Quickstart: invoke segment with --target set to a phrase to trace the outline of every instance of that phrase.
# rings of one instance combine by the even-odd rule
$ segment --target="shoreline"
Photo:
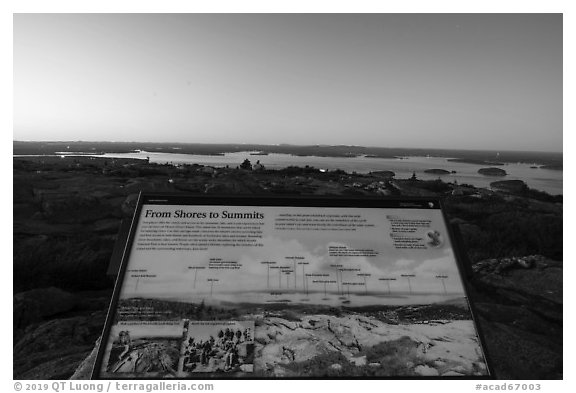
[[[90,162],[94,164],[98,161],[120,164],[169,166],[178,169],[202,167],[210,171],[221,171],[237,170],[243,159],[249,159],[254,164],[261,159],[267,173],[300,168],[324,172],[334,172],[339,171],[347,175],[361,175],[377,177],[379,172],[388,172],[396,180],[408,179],[415,173],[418,179],[428,181],[441,179],[446,183],[455,183],[469,185],[482,189],[490,189],[495,177],[478,174],[478,164],[454,163],[451,158],[414,156],[379,160],[373,158],[343,157],[312,157],[308,160],[294,155],[273,153],[267,156],[250,156],[248,151],[227,154],[223,156],[217,155],[194,155],[179,153],[162,153],[140,151],[124,156],[124,153],[86,154],[77,154],[78,152],[62,154],[28,155],[13,155],[13,160],[37,161],[49,163]],[[504,164],[507,174],[499,179],[523,181],[530,188],[552,195],[563,195],[563,186],[562,171],[543,168],[545,172],[525,164]],[[442,174],[435,173],[442,169]]]
[[[98,142],[64,141],[52,142],[30,141],[13,141],[13,153],[27,155],[43,153],[43,154],[69,151],[82,152],[89,152],[94,154],[117,153],[127,154],[142,151],[161,153],[174,153],[198,155],[220,155],[228,153],[251,152],[264,156],[271,153],[288,154],[299,157],[325,157],[340,158],[365,156],[367,158],[399,158],[411,156],[447,157],[462,162],[481,163],[487,165],[498,163],[520,163],[556,166],[562,165],[563,152],[496,151],[482,150],[422,148],[372,147],[344,145],[294,145],[280,144],[276,145],[254,144],[234,144],[170,143],[138,142]]]
[[[148,154],[177,154],[193,156],[220,157],[224,157],[229,154],[237,154],[242,153],[255,159],[260,156],[267,157],[273,154],[294,157],[303,157],[326,158],[349,159],[359,158],[376,159],[404,160],[412,158],[440,158],[452,163],[467,164],[485,166],[503,166],[517,164],[526,165],[530,165],[537,169],[544,169],[558,171],[563,171],[563,164],[545,164],[545,159],[541,162],[525,161],[503,161],[501,162],[449,157],[442,155],[430,155],[410,154],[399,156],[381,156],[368,154],[346,155],[310,154],[286,153],[269,153],[263,154],[248,150],[216,152],[211,153],[203,152],[158,151],[134,150],[132,151],[113,152],[111,151],[89,152],[78,151],[70,152],[64,152],[58,151],[46,154],[37,154],[33,153],[13,154],[12,158],[39,157],[90,157],[117,158],[108,155],[119,154],[139,154],[143,153]],[[146,158],[141,158],[133,157],[133,159],[142,160],[146,160]],[[435,168],[429,168],[425,170],[434,169]]]

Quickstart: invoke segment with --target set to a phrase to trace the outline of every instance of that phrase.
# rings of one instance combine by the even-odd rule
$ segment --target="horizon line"
[[[281,143],[271,143],[235,142],[176,142],[166,141],[162,142],[146,141],[118,141],[96,140],[19,140],[13,139],[12,143],[104,143],[115,143],[124,144],[131,143],[154,144],[194,145],[232,145],[275,146],[312,147],[341,147],[364,148],[390,149],[417,150],[460,151],[495,152],[512,152],[516,153],[523,152],[536,153],[563,154],[563,150],[559,151],[543,150],[533,150],[489,149],[459,148],[453,147],[449,148],[431,147],[427,147],[371,146],[351,144],[319,144],[315,143],[307,144]]]

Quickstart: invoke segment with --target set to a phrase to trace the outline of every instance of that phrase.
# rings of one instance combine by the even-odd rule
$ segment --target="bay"
[[[350,173],[354,172],[363,174],[375,171],[387,170],[395,172],[397,179],[410,178],[414,172],[419,180],[429,180],[440,179],[446,182],[456,181],[460,184],[470,184],[476,187],[489,188],[491,182],[502,180],[522,180],[531,188],[555,195],[563,194],[563,171],[540,168],[532,168],[534,164],[518,163],[508,163],[499,167],[507,172],[508,176],[500,177],[487,176],[477,173],[478,169],[489,166],[449,161],[449,157],[428,157],[414,156],[398,158],[376,158],[363,156],[351,157],[334,157],[300,156],[272,153],[265,155],[252,155],[248,152],[225,153],[221,155],[202,155],[171,153],[159,153],[143,151],[129,153],[106,153],[97,157],[148,159],[152,162],[162,164],[198,164],[207,166],[236,168],[247,158],[254,164],[259,161],[268,169],[279,169],[291,166],[298,166],[303,167],[307,165],[320,169],[332,170],[340,169]],[[457,172],[446,175],[430,174],[423,172],[427,169],[440,169]],[[66,155],[74,155],[73,152]]]

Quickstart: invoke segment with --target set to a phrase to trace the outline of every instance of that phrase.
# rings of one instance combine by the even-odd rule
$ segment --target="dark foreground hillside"
[[[392,195],[436,195],[444,197],[449,221],[458,229],[468,257],[467,268],[472,291],[471,300],[477,310],[497,377],[515,379],[562,379],[562,199],[524,188],[499,193],[436,181],[405,180],[390,178],[390,174],[354,175],[339,171],[321,172],[313,168],[288,168],[280,171],[223,169],[216,170],[195,165],[179,167],[151,164],[140,161],[82,158],[34,157],[14,159],[13,254],[14,274],[14,377],[36,379],[68,378],[91,351],[101,332],[114,281],[106,272],[122,220],[131,218],[139,191],[206,194],[387,196]]]

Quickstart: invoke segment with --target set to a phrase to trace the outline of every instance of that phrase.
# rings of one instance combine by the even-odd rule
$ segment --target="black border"
[[[235,206],[273,206],[306,207],[338,207],[428,209],[441,210],[462,282],[474,325],[476,329],[488,371],[488,375],[482,376],[441,376],[433,377],[417,376],[373,377],[369,378],[363,377],[345,376],[340,378],[322,377],[304,377],[270,378],[246,377],[241,378],[204,376],[200,378],[175,378],[170,380],[306,380],[313,379],[336,380],[482,380],[495,378],[483,333],[477,320],[475,308],[469,297],[470,292],[467,271],[463,264],[463,251],[460,244],[456,242],[454,231],[447,218],[442,199],[438,197],[384,197],[378,198],[368,197],[312,196],[265,196],[199,195],[164,193],[146,193],[140,192],[127,239],[115,284],[111,302],[109,307],[96,358],[91,375],[91,379],[100,380],[132,380],[128,379],[105,378],[100,376],[102,362],[118,302],[119,296],[142,207],[145,203],[161,205],[212,205]],[[138,378],[142,380],[154,380],[157,378]]]

